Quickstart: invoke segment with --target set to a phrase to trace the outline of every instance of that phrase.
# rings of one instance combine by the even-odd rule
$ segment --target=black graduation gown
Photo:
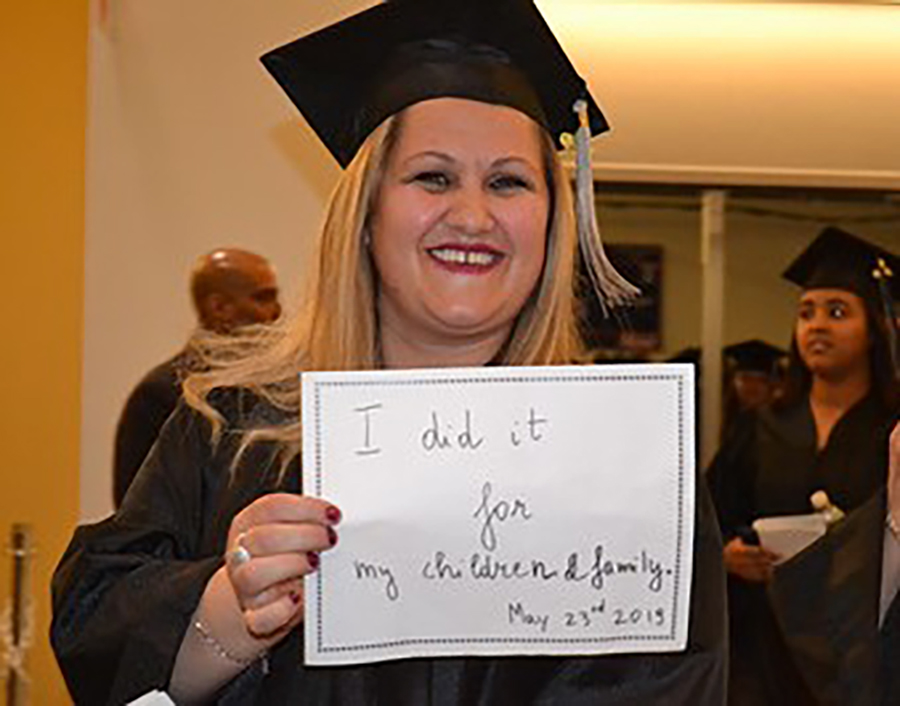
[[[185,630],[207,581],[220,565],[231,517],[243,507],[276,487],[277,467],[271,446],[254,446],[239,462],[232,482],[227,481],[236,443],[227,432],[217,446],[210,447],[208,423],[182,404],[169,421],[116,515],[100,523],[79,527],[54,576],[51,640],[71,693],[78,704],[122,704],[152,689],[165,689]],[[709,497],[699,483],[689,647],[678,654],[564,658],[515,658],[415,659],[352,667],[303,667],[301,629],[295,630],[272,650],[268,675],[256,664],[226,686],[214,702],[222,704],[284,704],[301,702],[311,706],[384,704],[394,706],[567,705],[598,704],[719,706],[724,703],[727,652],[721,543]],[[249,418],[271,415],[270,407],[227,404],[239,410],[228,415],[232,424],[241,425]],[[286,490],[299,489],[299,465],[295,464],[286,480]]]
[[[864,503],[885,482],[888,427],[892,417],[875,395],[869,395],[848,411],[835,426],[824,449],[817,451],[815,425],[808,403],[747,416],[734,426],[710,469],[708,477],[725,542],[746,533],[755,519],[766,516],[810,513],[810,497],[816,490],[825,490],[835,505],[848,512]],[[734,705],[797,706],[816,703],[792,656],[774,616],[764,586],[728,576],[728,586],[731,645],[730,692],[729,703]]]
[[[130,394],[120,416],[116,430],[114,452],[113,493],[115,506],[118,507],[153,444],[156,440],[163,425],[174,410],[181,396],[181,384],[184,372],[193,356],[184,350],[147,373]]]
[[[769,587],[769,593],[776,616],[798,666],[821,706],[876,706],[900,705],[900,681],[896,675],[900,652],[900,600],[895,595],[880,631],[878,624],[883,544],[885,533],[886,493],[882,490],[820,540],[778,568]]]

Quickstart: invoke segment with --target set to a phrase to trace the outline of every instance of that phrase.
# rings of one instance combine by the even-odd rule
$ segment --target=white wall
[[[238,0],[133,0],[110,3],[105,28],[91,36],[86,233],[84,379],[81,461],[81,514],[84,519],[100,518],[111,510],[111,466],[114,429],[118,413],[133,384],[150,368],[172,354],[182,345],[193,323],[187,289],[187,272],[197,256],[219,245],[240,245],[262,253],[274,261],[289,301],[297,290],[297,268],[338,171],[330,156],[305,127],[256,59],[265,51],[361,7],[359,0],[242,2]]]
[[[81,515],[87,520],[109,512],[113,428],[124,398],[143,373],[179,348],[193,322],[186,291],[186,272],[196,256],[218,245],[235,244],[256,250],[273,259],[289,297],[297,291],[296,271],[338,171],[333,162],[256,61],[262,52],[372,3],[364,0],[243,0],[130,0],[106,3],[111,14],[91,38],[87,194],[84,388],[81,457]],[[621,5],[573,0],[541,0],[540,4],[613,121],[615,133],[596,142],[604,173],[657,178],[684,171],[689,179],[717,170],[786,171],[795,182],[818,178],[899,187],[900,143],[896,133],[900,118],[900,12],[890,7],[799,6],[794,15],[779,5]],[[689,250],[673,248],[667,258],[667,348],[694,338],[694,317],[681,314],[699,303],[699,288]],[[656,214],[625,228],[622,238],[650,242],[665,226]],[[760,19],[762,11],[781,13]]]

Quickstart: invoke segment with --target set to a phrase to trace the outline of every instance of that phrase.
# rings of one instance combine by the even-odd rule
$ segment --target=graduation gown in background
[[[182,403],[165,427],[118,513],[106,521],[78,529],[54,576],[51,641],[75,703],[94,706],[123,704],[153,689],[166,689],[182,637],[209,578],[220,567],[231,519],[240,509],[277,487],[278,467],[272,446],[256,445],[240,460],[229,483],[229,470],[236,448],[235,436],[227,431],[218,445],[210,447],[208,422]],[[721,543],[710,501],[701,482],[697,508],[689,645],[684,653],[570,658],[547,657],[414,659],[350,667],[303,667],[301,627],[272,649],[268,675],[256,664],[228,684],[213,702],[231,705],[302,703],[311,706],[386,704],[392,706],[510,706],[539,705],[719,706],[724,703],[727,653]],[[278,417],[271,408],[232,391],[217,395],[216,407],[227,411],[231,429]],[[282,490],[299,491],[299,464],[291,466]]]
[[[115,507],[119,507],[124,496],[166,421],[175,409],[181,396],[181,383],[189,371],[200,367],[195,354],[187,347],[172,358],[157,366],[147,373],[130,394],[120,416],[116,430],[114,451],[113,494]]]
[[[863,504],[884,484],[887,466],[887,440],[892,417],[875,394],[870,394],[849,410],[834,427],[824,449],[817,451],[815,423],[808,402],[743,418],[730,433],[707,475],[725,541],[747,533],[754,519],[769,516],[811,513],[810,497],[816,490],[825,490],[833,503],[848,513]],[[729,703],[736,705],[797,706],[817,703],[794,661],[772,611],[765,586],[728,575],[728,587],[731,636],[731,674]]]
[[[885,536],[886,494],[883,490],[854,512],[821,539],[777,569],[768,589],[776,617],[797,664],[821,706],[896,706],[900,701],[900,602],[895,595],[880,630],[878,625],[883,543]]]

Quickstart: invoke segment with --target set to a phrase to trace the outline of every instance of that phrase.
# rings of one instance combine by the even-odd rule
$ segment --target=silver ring
[[[228,559],[233,569],[247,563],[252,559],[252,555],[246,547],[241,543],[246,534],[242,532],[238,536],[235,541],[235,547],[229,552]]]

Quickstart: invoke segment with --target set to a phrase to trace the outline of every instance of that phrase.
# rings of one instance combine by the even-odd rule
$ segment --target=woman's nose
[[[493,227],[494,221],[488,196],[480,189],[467,187],[456,190],[444,221],[456,230],[464,234],[475,235],[489,231]]]
[[[819,330],[826,328],[829,324],[829,318],[824,312],[816,310],[810,317],[807,322],[808,329]]]

